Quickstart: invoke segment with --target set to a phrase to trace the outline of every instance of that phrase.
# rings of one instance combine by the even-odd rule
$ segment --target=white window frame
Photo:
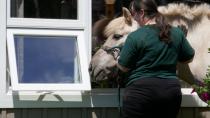
[[[7,45],[8,49],[9,63],[11,76],[12,90],[15,91],[41,91],[56,91],[60,90],[65,91],[65,90],[74,91],[81,91],[85,90],[86,91],[91,90],[90,81],[90,77],[88,71],[88,62],[87,55],[85,47],[85,44],[84,31],[73,31],[49,30],[45,30],[25,29],[8,29],[7,32]],[[19,84],[18,79],[17,62],[16,62],[14,38],[15,35],[36,36],[63,36],[76,37],[78,50],[78,55],[79,63],[78,68],[79,66],[80,74],[79,74],[81,81],[81,83],[75,83],[55,84],[50,83],[36,84],[34,83],[30,84],[20,83]]]
[[[57,28],[74,29],[84,29],[86,20],[86,14],[87,10],[90,6],[89,5],[89,0],[76,0],[78,1],[77,6],[77,19],[49,19],[31,18],[15,18],[10,16],[11,12],[11,0],[6,0],[7,2],[7,26],[10,27],[19,27],[36,28]]]

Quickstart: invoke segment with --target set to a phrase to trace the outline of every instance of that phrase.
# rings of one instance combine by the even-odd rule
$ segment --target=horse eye
[[[120,34],[114,34],[113,38],[117,40],[121,38],[122,37],[124,36]]]

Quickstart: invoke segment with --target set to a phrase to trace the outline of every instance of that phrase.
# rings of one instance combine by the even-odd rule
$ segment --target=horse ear
[[[123,15],[126,21],[126,23],[131,24],[132,24],[132,17],[130,12],[127,8],[123,7],[122,9]]]

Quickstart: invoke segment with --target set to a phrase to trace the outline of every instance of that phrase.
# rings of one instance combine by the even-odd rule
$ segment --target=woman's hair
[[[166,43],[170,43],[171,39],[170,41],[170,31],[171,27],[168,23],[166,19],[163,15],[159,13],[157,9],[157,5],[155,1],[153,0],[134,0],[131,4],[132,9],[136,12],[140,12],[143,8],[145,16],[145,17],[149,18],[153,18],[156,17],[156,25],[160,30],[159,36],[161,41],[164,41]]]

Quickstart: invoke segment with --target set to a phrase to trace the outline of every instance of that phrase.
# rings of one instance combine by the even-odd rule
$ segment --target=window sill
[[[0,104],[0,108],[56,108],[54,107],[59,108],[57,107],[64,108],[74,108],[95,107],[118,107],[118,89],[113,89],[109,88],[111,89],[93,89],[92,91],[86,92],[73,91],[71,92],[67,91],[45,92],[41,92],[29,91],[21,92],[17,93],[10,90],[7,94],[3,95],[0,94],[0,100],[1,100]],[[182,94],[183,92],[182,101],[182,107],[207,107],[207,104],[201,101],[196,93],[191,93],[192,89],[190,88],[182,88]],[[121,91],[121,97],[123,94],[123,88]]]

